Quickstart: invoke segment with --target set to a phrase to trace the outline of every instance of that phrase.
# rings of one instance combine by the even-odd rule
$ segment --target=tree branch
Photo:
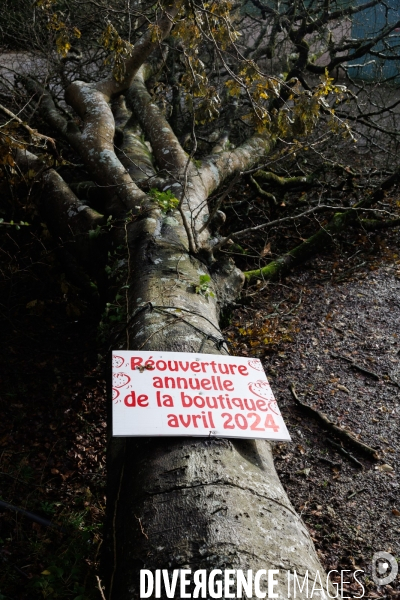
[[[329,64],[320,66],[310,62],[307,63],[307,70],[315,74],[323,74],[326,68],[330,72],[336,67],[343,63],[357,59],[369,53],[369,52],[376,44],[387,36],[393,31],[400,26],[400,20],[395,23],[387,27],[378,35],[371,39],[370,39],[363,44],[363,40],[360,40],[361,43],[358,49],[351,54],[347,54],[342,56],[337,56],[330,61]],[[341,52],[341,48],[335,48],[335,53]]]
[[[273,139],[257,134],[233,150],[224,151],[217,155],[212,155],[205,159],[199,171],[199,175],[207,192],[207,196],[211,194],[224,180],[238,172],[244,171],[251,168],[258,160],[270,152],[274,144]]]
[[[400,218],[396,218],[388,220],[366,219],[360,219],[359,222],[363,229],[370,231],[386,229],[393,227],[400,226]]]
[[[296,264],[305,260],[314,253],[335,235],[341,231],[357,215],[359,210],[365,210],[384,197],[385,191],[391,188],[400,178],[400,169],[384,180],[382,183],[373,193],[354,206],[347,209],[340,207],[330,207],[331,210],[338,210],[343,211],[336,213],[328,224],[291,251],[271,262],[263,268],[245,272],[245,276],[248,281],[258,278],[271,280],[288,271]],[[276,220],[259,226],[238,232],[241,237],[252,231],[258,230],[270,225],[285,221],[293,220],[315,211],[323,206],[321,205],[299,215]],[[229,240],[229,235],[222,240],[215,248]],[[397,225],[397,218],[395,222],[393,226]],[[230,239],[237,239],[234,235]]]
[[[261,269],[257,269],[245,272],[245,276],[248,282],[258,278],[272,280],[287,273],[293,266],[305,260],[331,240],[333,235],[341,231],[351,217],[351,213],[349,209],[348,212],[336,213],[328,224],[306,240],[301,244],[282,256],[271,262]],[[287,217],[292,220],[298,217]]]
[[[128,210],[135,210],[135,206],[146,198],[146,194],[139,189],[133,181],[126,169],[117,157],[114,150],[115,121],[110,107],[104,95],[93,86],[80,82],[76,82],[67,88],[66,101],[84,118],[84,125],[82,133],[73,133],[68,135],[68,139],[79,153],[96,183],[109,188],[110,196],[116,196]]]
[[[121,162],[128,172],[134,182],[138,182],[146,179],[153,178],[157,175],[153,163],[153,158],[152,154],[142,138],[142,133],[135,118],[131,117],[125,126],[122,131],[122,141],[118,146],[118,150],[117,154]]]
[[[188,160],[188,156],[181,146],[178,139],[159,108],[152,100],[152,98],[146,88],[145,81],[149,74],[146,66],[142,66],[138,71],[129,88],[126,95],[127,105],[133,112],[138,119],[141,127],[151,144],[154,156],[160,169],[164,169],[174,177],[179,178],[182,176]]]
[[[133,48],[131,56],[125,61],[125,74],[121,82],[112,77],[96,84],[96,88],[104,97],[108,101],[114,96],[124,92],[130,85],[138,70],[147,60],[152,53],[169,34],[174,23],[174,19],[180,11],[183,4],[183,0],[175,0],[171,5],[163,9],[162,13],[155,23],[150,25],[148,30],[136,43]]]
[[[319,205],[309,209],[297,215],[285,217],[264,223],[258,226],[250,227],[229,235],[221,239],[212,249],[217,250],[226,245],[228,241],[242,238],[250,233],[287,222],[290,222],[307,216],[311,214],[325,210],[343,210],[343,207],[334,207],[326,205]],[[353,207],[347,210],[356,210]]]
[[[35,129],[32,129],[29,125],[24,122],[16,115],[11,111],[2,105],[0,103],[0,111],[7,116],[16,121],[20,125],[34,138],[41,139],[45,141],[50,143],[56,151],[55,139],[40,133]]]
[[[53,169],[48,169],[38,157],[29,151],[13,148],[12,150],[14,160],[23,173],[30,170],[34,170],[42,174],[45,190],[42,201],[43,207],[47,215],[49,215],[54,229],[59,237],[65,239],[70,239],[72,235],[78,235],[89,231],[104,223],[104,217],[96,211],[81,203],[59,174]]]
[[[60,114],[49,91],[47,90],[35,80],[24,76],[20,76],[20,79],[26,89],[32,96],[37,98],[40,109],[44,117],[48,122],[62,137],[67,138],[68,125],[70,123]],[[76,131],[78,131],[78,129],[75,125]]]

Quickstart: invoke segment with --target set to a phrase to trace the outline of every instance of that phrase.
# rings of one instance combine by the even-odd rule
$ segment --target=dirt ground
[[[291,345],[266,365],[268,370],[274,369],[276,374],[272,379],[291,432],[293,442],[290,447],[277,447],[276,465],[294,505],[306,521],[325,567],[329,569],[360,567],[370,573],[372,554],[384,550],[398,557],[400,553],[400,492],[399,488],[400,446],[400,346],[400,267],[396,263],[365,274],[365,278],[332,286],[315,282],[298,313],[300,330]],[[361,441],[378,450],[379,461],[372,461],[343,440],[343,447],[360,461],[358,465],[329,444],[329,439],[341,442],[298,409],[286,387],[293,382],[302,401],[325,413],[336,424],[353,432]],[[379,376],[379,380],[357,369],[354,363]],[[380,590],[389,595],[393,593],[393,585]]]
[[[396,250],[397,239],[394,231],[389,249],[382,245],[377,253],[364,253],[363,248],[350,247],[337,258],[319,258],[278,284],[256,286],[246,290],[225,331],[235,353],[261,357],[292,437],[292,443],[275,445],[276,466],[293,504],[307,524],[325,569],[365,570],[366,598],[400,597],[400,578],[385,587],[378,587],[371,579],[372,554],[382,550],[400,556],[399,432],[400,410],[400,262]],[[104,514],[105,450],[105,388],[95,335],[98,318],[65,277],[51,252],[36,256],[35,243],[29,257],[14,252],[13,267],[4,274],[0,321],[3,337],[0,354],[2,364],[0,410],[0,500],[22,508],[58,526],[53,528],[0,505],[0,600],[31,600],[37,598],[100,598],[95,576],[101,545],[101,522]],[[374,460],[326,430],[318,421],[297,406],[288,385],[293,384],[301,401],[325,413],[337,425],[347,429],[378,452],[379,460]],[[359,595],[361,589],[350,582],[346,587],[349,597]]]
[[[400,302],[400,262],[396,253],[378,265],[373,256],[356,271],[343,267],[335,278],[333,261],[322,259],[283,282],[254,295],[250,306],[236,310],[229,331],[239,353],[255,354],[261,358],[292,438],[292,443],[275,445],[275,465],[292,502],[307,524],[321,560],[327,570],[365,570],[366,597],[400,597],[400,577],[389,585],[377,587],[371,579],[372,556],[377,552],[386,551],[398,558],[400,554]],[[378,451],[379,460],[375,460],[338,437],[298,406],[289,388],[292,383],[302,402],[322,412],[334,423]],[[349,596],[361,594],[354,584],[347,586]],[[235,330],[240,332],[239,340],[234,335]]]

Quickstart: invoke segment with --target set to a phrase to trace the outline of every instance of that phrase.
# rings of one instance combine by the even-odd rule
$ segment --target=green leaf
[[[100,234],[102,230],[102,229],[98,224],[97,227],[95,229],[89,230],[88,234],[90,239],[96,239]]]
[[[171,191],[172,190],[160,191],[155,188],[152,188],[149,192],[149,196],[155,200],[163,211],[166,212],[175,208],[179,207],[179,200],[173,194]]]
[[[211,281],[211,277],[208,275],[200,275],[199,281],[200,279],[200,285],[203,285]]]

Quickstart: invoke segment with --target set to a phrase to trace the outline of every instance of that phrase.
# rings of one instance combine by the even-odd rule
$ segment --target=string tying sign
[[[113,377],[113,436],[206,436],[268,439],[280,441],[290,441],[290,437],[262,366],[260,360],[233,356],[166,352],[128,351],[113,351],[112,359]]]

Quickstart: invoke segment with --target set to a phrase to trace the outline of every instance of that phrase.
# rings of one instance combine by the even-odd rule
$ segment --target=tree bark
[[[323,572],[304,524],[291,505],[274,469],[270,443],[263,441],[198,438],[109,438],[108,454],[107,519],[105,531],[103,568],[108,600],[139,598],[139,569],[253,569],[279,569],[279,598],[287,597],[286,570],[296,570],[298,574]],[[222,296],[217,292],[224,280],[226,289],[234,296],[243,279],[234,267],[229,274],[215,268],[210,273],[203,264],[188,254],[186,234],[177,212],[171,217],[154,210],[151,216],[130,225],[127,231],[128,254],[135,257],[135,265],[130,266],[128,324],[115,333],[112,349],[135,349],[215,354],[225,352],[218,323],[218,314]],[[216,298],[194,293],[201,274],[211,274]],[[326,597],[316,591],[315,597]],[[306,598],[305,591],[298,598]]]

